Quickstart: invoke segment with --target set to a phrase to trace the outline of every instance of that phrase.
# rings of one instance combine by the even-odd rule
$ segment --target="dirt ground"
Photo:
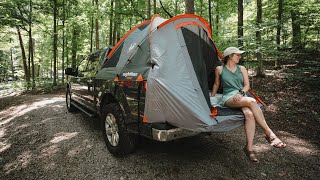
[[[281,70],[268,70],[266,78],[253,78],[253,89],[269,107],[265,114],[269,124],[279,137],[288,144],[286,149],[276,149],[267,144],[261,129],[257,129],[255,141],[255,147],[260,161],[257,165],[249,162],[242,151],[245,141],[243,128],[239,128],[229,132],[221,133],[203,134],[166,143],[161,143],[143,139],[135,152],[124,158],[115,158],[106,149],[100,130],[95,126],[94,119],[87,117],[81,112],[73,114],[67,112],[65,105],[64,92],[62,91],[51,94],[34,95],[26,93],[0,96],[0,179],[140,179],[294,179],[320,179],[320,130],[320,110],[319,106],[320,98],[320,63],[316,61],[306,61],[302,64],[296,63],[283,66]]]

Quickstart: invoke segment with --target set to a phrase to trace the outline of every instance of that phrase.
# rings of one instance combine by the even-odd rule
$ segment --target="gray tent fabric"
[[[150,29],[150,25],[148,24],[142,28],[136,27],[132,33],[122,41],[118,48],[116,48],[114,55],[109,59],[105,62],[105,67],[97,73],[96,77],[100,79],[109,79],[111,80],[115,78],[115,76],[121,76],[124,78],[128,78],[127,74],[131,72],[136,72],[147,71],[151,66],[146,63],[150,58],[150,56],[147,37],[148,37]],[[114,66],[109,64],[113,61],[118,61]],[[133,59],[136,57],[140,58],[138,61]],[[118,55],[120,57],[114,57]]]
[[[183,18],[169,23],[151,34],[151,44],[150,48],[151,54],[151,61],[154,65],[154,68],[149,71],[147,82],[145,113],[148,122],[168,122],[173,125],[195,131],[212,131],[214,126],[218,124],[217,120],[210,116],[211,112],[209,107],[206,102],[204,95],[202,91],[189,56],[189,54],[180,29],[177,29],[175,26],[180,23],[187,22],[196,22],[200,24],[203,23],[195,18]],[[196,33],[199,26],[191,27]]]
[[[175,126],[190,130],[199,132],[222,131],[228,131],[244,124],[244,114],[230,115],[219,114],[213,117],[211,115],[212,107],[216,105],[210,102],[209,92],[210,84],[208,85],[211,79],[209,73],[213,71],[216,65],[220,63],[218,59],[218,52],[211,38],[211,30],[206,21],[199,16],[190,14],[177,16],[170,19],[164,19],[156,15],[152,19],[137,26],[130,31],[119,43],[108,58],[103,69],[97,73],[97,78],[108,79],[113,80],[116,76],[121,81],[132,81],[136,80],[138,76],[142,75],[142,79],[147,82],[144,115],[148,123],[166,122]]]
[[[151,33],[151,43],[150,45],[151,61],[155,66],[149,71],[147,82],[147,87],[145,113],[148,122],[167,122],[176,126],[195,131],[220,131],[229,130],[230,124],[234,124],[235,120],[243,121],[243,116],[240,118],[235,117],[231,118],[220,117],[219,121],[214,117],[210,116],[211,112],[210,108],[206,102],[205,96],[201,88],[187,49],[183,35],[180,28],[175,28],[178,24],[186,22],[195,22],[202,25],[202,22],[196,18],[183,18],[173,21]],[[200,33],[198,26],[187,26],[193,33]],[[218,128],[221,124],[221,129]]]

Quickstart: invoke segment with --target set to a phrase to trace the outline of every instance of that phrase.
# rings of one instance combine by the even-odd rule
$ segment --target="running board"
[[[80,110],[90,117],[92,118],[96,116],[96,114],[90,112],[84,108],[80,105],[72,101],[71,104],[76,107],[76,108]]]

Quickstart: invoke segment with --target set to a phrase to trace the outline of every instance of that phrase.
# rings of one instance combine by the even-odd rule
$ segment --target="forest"
[[[0,5],[0,82],[3,84],[9,81],[14,82],[16,87],[20,87],[28,89],[49,88],[63,86],[66,80],[63,72],[66,67],[75,66],[85,57],[96,50],[108,46],[114,46],[121,37],[138,23],[152,18],[155,13],[166,19],[181,14],[196,14],[206,19],[212,28],[212,38],[220,51],[229,46],[236,46],[247,51],[243,60],[246,66],[255,69],[256,75],[263,75],[267,66],[278,68],[287,61],[303,61],[302,57],[313,57],[319,55],[320,47],[320,0],[231,0],[227,1],[223,0],[1,0]]]
[[[0,172],[0,179],[12,180],[21,179],[149,179],[302,179],[318,180],[320,169],[320,107],[320,0],[82,0],[0,0]],[[147,84],[136,78],[137,83],[125,83],[113,78],[112,83],[123,86],[131,93],[131,84],[138,85],[137,101],[131,97],[123,98],[108,98],[99,92],[87,100],[94,101],[95,108],[101,110],[108,118],[101,116],[85,116],[83,112],[70,113],[71,97],[67,84],[71,78],[65,74],[65,70],[81,66],[81,61],[102,48],[115,46],[123,36],[137,25],[157,15],[166,19],[182,14],[195,14],[204,18],[212,29],[212,40],[221,54],[228,46],[234,46],[246,51],[241,57],[240,64],[245,66],[249,73],[250,88],[263,100],[265,120],[278,137],[287,144],[287,148],[276,148],[270,145],[262,128],[256,127],[253,147],[259,158],[259,164],[253,163],[246,156],[247,150],[242,150],[247,141],[245,128],[237,128],[228,132],[216,132],[204,133],[167,142],[157,142],[142,136],[142,132],[154,132],[146,128],[141,128],[136,134],[140,135],[136,151],[125,158],[117,158],[107,151],[105,142],[107,131],[101,129],[107,127],[107,120],[114,122],[115,126],[109,126],[118,138],[123,136],[117,128],[126,129],[127,125],[138,127],[154,127],[152,123],[145,123],[145,115],[141,110],[145,104],[144,92],[154,92],[147,90]],[[115,103],[120,99],[130,100],[138,112],[123,113],[128,103]],[[167,105],[174,110],[184,112],[189,111],[177,105],[180,101]],[[98,89],[88,83],[86,88],[78,88],[86,92]],[[181,104],[195,103],[196,98],[190,98]],[[165,100],[173,96],[158,88],[166,95]],[[119,113],[107,113],[117,107]],[[131,121],[139,117],[144,123]],[[194,93],[202,92],[190,86]],[[255,120],[254,115],[250,115],[249,121]],[[112,103],[105,105],[106,99]],[[179,66],[173,70],[183,69]],[[182,93],[175,90],[174,94]],[[133,118],[127,117],[129,113]]]

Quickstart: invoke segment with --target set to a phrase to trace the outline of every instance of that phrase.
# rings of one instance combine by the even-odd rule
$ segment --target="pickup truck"
[[[100,121],[105,142],[109,151],[116,156],[122,156],[133,151],[137,143],[137,138],[142,136],[157,141],[168,141],[194,135],[203,132],[227,131],[244,125],[244,116],[241,109],[232,109],[216,106],[213,102],[219,99],[213,100],[209,95],[210,89],[213,85],[215,67],[221,64],[221,54],[216,47],[212,39],[212,33],[209,25],[202,17],[191,14],[185,14],[168,19],[164,19],[156,15],[151,20],[147,20],[137,25],[121,38],[114,47],[109,47],[96,51],[80,62],[77,67],[65,69],[68,80],[66,88],[66,102],[69,112],[79,109],[88,115]]]
[[[68,81],[66,87],[66,105],[69,112],[80,110],[89,116],[99,121],[107,148],[114,156],[122,156],[128,154],[134,150],[139,136],[142,136],[154,140],[163,142],[181,138],[198,134],[199,133],[176,127],[167,123],[147,123],[143,121],[146,92],[146,81],[139,82],[135,81],[121,83],[113,80],[102,80],[95,75],[103,68],[106,57],[113,48],[109,47],[99,50],[91,54],[80,62],[76,68],[66,68],[65,71]]]

